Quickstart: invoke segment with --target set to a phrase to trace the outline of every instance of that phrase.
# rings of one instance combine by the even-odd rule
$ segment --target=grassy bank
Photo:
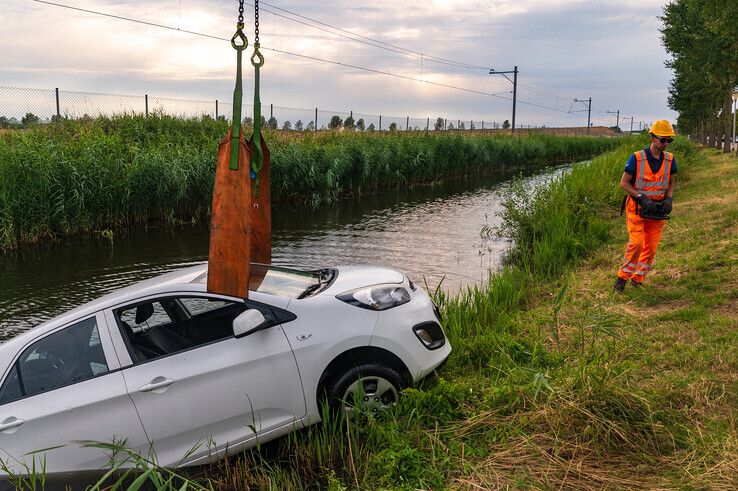
[[[380,423],[369,423],[359,430],[318,426],[280,443],[278,457],[265,460],[257,453],[216,467],[208,474],[218,488],[239,489],[263,487],[304,489],[317,484],[333,489],[446,489],[534,488],[539,489],[662,488],[735,488],[738,484],[738,445],[734,422],[738,406],[738,210],[738,170],[730,159],[679,140],[673,147],[680,164],[673,217],[665,231],[655,268],[645,287],[616,294],[611,289],[627,237],[618,206],[623,193],[616,187],[630,149],[621,149],[579,167],[529,199],[514,195],[507,210],[509,227],[519,242],[509,267],[483,287],[470,289],[453,298],[441,298],[445,327],[455,351],[438,378],[407,392],[393,415]]]
[[[575,168],[530,198],[519,191],[512,195],[507,207],[508,229],[519,242],[508,267],[482,287],[468,289],[455,297],[438,297],[454,352],[437,377],[406,391],[397,408],[379,422],[370,419],[359,428],[328,422],[280,440],[274,448],[253,451],[218,464],[194,478],[208,489],[578,489],[733,489],[738,487],[738,437],[734,423],[738,410],[738,170],[733,159],[711,150],[699,152],[681,139],[673,146],[680,165],[672,219],[667,225],[653,271],[642,290],[628,287],[622,295],[611,291],[627,237],[618,207],[622,195],[616,186],[630,149],[622,148]],[[174,479],[162,489],[178,489],[183,481]],[[169,474],[152,469],[147,477]]]
[[[0,135],[0,249],[46,237],[112,229],[153,222],[206,220],[210,205],[217,147],[227,128],[225,121],[208,119],[183,119],[160,115],[151,117],[127,116],[78,121],[66,120],[25,130],[5,132]],[[535,135],[518,137],[442,132],[351,133],[347,132],[296,133],[274,132],[266,136],[272,150],[272,193],[274,201],[290,201],[315,205],[344,195],[367,193],[427,182],[447,177],[585,159],[613,147],[617,143],[615,139]]]

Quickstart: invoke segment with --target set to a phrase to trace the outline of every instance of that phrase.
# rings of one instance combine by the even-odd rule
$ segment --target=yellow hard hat
[[[660,137],[670,137],[675,135],[675,132],[672,126],[668,120],[659,120],[654,122],[650,128],[649,132],[654,135]]]

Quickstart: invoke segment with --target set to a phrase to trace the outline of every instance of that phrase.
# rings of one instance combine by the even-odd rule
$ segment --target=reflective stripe
[[[649,268],[653,265],[651,264],[644,263],[642,262],[638,262],[637,266],[638,266],[642,268]]]
[[[623,271],[627,273],[631,273],[631,274],[635,273],[635,270],[627,268],[627,267],[624,266],[620,269]]]
[[[644,276],[649,272],[647,271],[640,270],[633,273],[636,275],[643,276]]]
[[[648,160],[645,151],[642,150],[635,153],[637,164],[637,171],[635,184],[635,188],[642,194],[648,197],[662,198],[666,193],[670,179],[670,169],[673,159],[673,155],[669,152],[664,152],[664,156],[659,171],[655,173],[650,169],[650,164],[647,169]],[[657,180],[650,180],[646,179],[647,174]]]
[[[638,267],[637,266],[636,263],[629,262],[624,260],[623,267],[628,266],[634,268]]]

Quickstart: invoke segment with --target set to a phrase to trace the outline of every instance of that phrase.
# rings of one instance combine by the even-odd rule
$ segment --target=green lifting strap
[[[238,170],[238,160],[241,126],[242,87],[242,51],[245,50],[248,44],[248,40],[243,32],[244,24],[240,21],[237,25],[237,29],[231,40],[231,44],[237,53],[237,68],[236,83],[233,95],[233,106],[231,140],[230,155],[230,163],[229,168],[232,170]],[[241,44],[236,43],[237,39],[241,41]]]
[[[260,51],[260,44],[257,40],[254,44],[254,52],[251,58],[251,62],[254,67],[255,72],[254,87],[254,116],[253,139],[254,147],[251,153],[251,175],[254,180],[254,199],[258,199],[259,183],[259,173],[263,165],[263,153],[261,145],[261,118],[260,85],[260,68],[264,63],[264,58]]]

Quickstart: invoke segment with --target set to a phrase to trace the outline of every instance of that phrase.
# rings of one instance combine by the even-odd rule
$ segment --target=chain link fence
[[[49,122],[57,118],[70,118],[75,119],[126,114],[148,115],[153,114],[164,114],[183,118],[218,117],[230,120],[233,107],[231,99],[198,100],[165,98],[146,94],[142,95],[112,94],[77,91],[0,86],[0,128],[20,128],[35,124]],[[305,131],[344,128],[350,129],[384,131],[467,130],[494,130],[507,129],[509,122],[462,119],[457,117],[435,116],[418,117],[414,116],[379,115],[349,111],[334,111],[317,108],[292,108],[262,103],[262,115],[267,125],[279,129]],[[517,124],[516,130],[548,130],[566,134],[579,134],[587,128],[558,128]],[[253,105],[242,104],[242,114],[245,121],[253,121]]]

